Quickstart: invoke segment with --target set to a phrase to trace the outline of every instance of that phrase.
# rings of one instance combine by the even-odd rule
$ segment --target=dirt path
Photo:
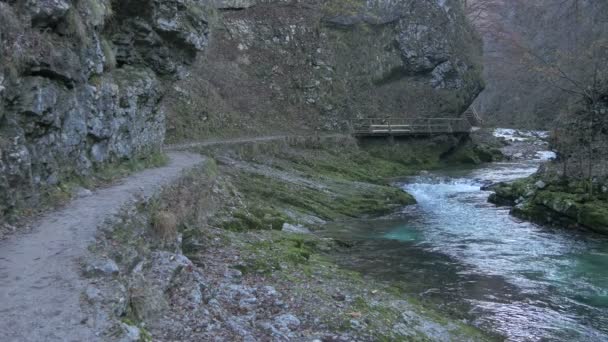
[[[183,171],[203,162],[204,156],[180,151],[190,148],[278,140],[290,137],[286,135],[205,141],[166,146],[170,160],[167,166],[143,171],[126,178],[114,186],[96,191],[90,196],[76,199],[63,209],[44,215],[34,225],[32,231],[12,236],[0,242],[0,342],[26,341],[98,341],[100,332],[107,328],[107,322],[101,317],[89,318],[81,309],[80,298],[88,282],[81,275],[78,260],[86,255],[86,248],[94,241],[98,226],[118,213],[120,209],[136,197],[151,196],[163,186],[177,179]],[[323,138],[344,136],[337,134],[318,136]]]
[[[117,185],[96,191],[90,196],[76,199],[63,209],[46,215],[39,220],[32,231],[26,234],[18,234],[0,242],[0,341],[96,341],[100,339],[96,333],[105,328],[103,319],[92,322],[84,322],[85,316],[80,307],[80,296],[87,282],[80,275],[78,259],[85,255],[87,246],[94,240],[97,227],[135,197],[152,195],[162,186],[176,180],[183,171],[205,160],[200,155],[182,152],[169,152],[170,161],[167,166],[143,171],[126,178]]]
[[[206,147],[218,145],[230,145],[246,143],[274,141],[289,138],[309,138],[314,137],[322,139],[333,138],[346,137],[350,136],[347,134],[322,134],[318,135],[279,135],[255,137],[227,139],[215,139],[195,142],[191,142],[180,144],[175,144],[166,146],[166,149],[176,151],[199,147]]]

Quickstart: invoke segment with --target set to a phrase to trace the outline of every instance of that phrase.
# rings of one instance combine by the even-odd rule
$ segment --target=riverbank
[[[489,202],[498,205],[512,207],[511,214],[516,217],[540,224],[565,227],[572,229],[586,229],[602,234],[608,234],[608,187],[608,182],[595,179],[591,186],[588,180],[569,179],[559,176],[555,169],[560,167],[554,160],[555,153],[548,151],[549,146],[548,142],[549,134],[545,132],[532,132],[503,129],[498,129],[493,133],[506,144],[501,150],[509,160],[517,160],[534,159],[543,160],[544,163],[536,173],[528,177],[509,182],[495,184],[485,188],[494,192],[489,198]]]
[[[487,203],[490,192],[481,189],[485,184],[518,179],[535,173],[541,161],[528,160],[493,163],[470,169],[464,168],[442,169],[404,179],[400,185],[417,199],[418,204],[404,208],[394,215],[377,219],[355,220],[346,224],[340,222],[324,227],[322,235],[350,241],[352,245],[347,252],[335,255],[338,265],[360,272],[371,278],[400,283],[405,292],[423,303],[453,317],[461,316],[464,320],[485,331],[500,334],[499,340],[602,341],[607,338],[606,275],[605,266],[608,255],[608,240],[596,234],[568,229],[555,229],[512,218],[508,209]]]
[[[490,188],[495,192],[488,200],[493,204],[513,206],[511,212],[514,216],[541,224],[558,225],[563,227],[587,229],[604,235],[608,234],[608,185],[599,183],[594,185],[594,190],[590,192],[588,182],[584,181],[571,181],[560,179],[544,177],[542,173],[538,173],[533,176],[510,183],[501,183]]]
[[[327,139],[293,138],[275,142],[244,143],[238,146],[209,146],[197,148],[199,152],[211,157],[203,166],[189,173],[154,200],[140,203],[137,207],[125,211],[119,220],[106,226],[91,250],[94,258],[83,261],[83,269],[94,269],[100,263],[112,266],[112,273],[88,272],[92,283],[83,298],[92,315],[98,312],[110,312],[117,322],[110,334],[151,338],[155,340],[206,340],[214,338],[236,340],[413,340],[484,340],[490,338],[466,323],[419,304],[395,287],[338,267],[332,260],[332,255],[350,247],[348,243],[316,236],[314,230],[328,222],[381,215],[416,202],[411,196],[390,184],[390,178],[410,175],[422,170],[436,169],[464,161],[474,163],[483,158],[469,141],[445,137],[423,140],[398,141],[389,147],[385,141],[370,141],[360,144],[348,137]]]

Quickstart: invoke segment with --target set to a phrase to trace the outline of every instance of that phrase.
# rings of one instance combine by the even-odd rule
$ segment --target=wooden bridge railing
[[[354,135],[359,136],[395,136],[418,135],[449,134],[462,133],[470,133],[472,129],[471,123],[466,118],[366,118],[364,119],[358,119],[353,122]]]

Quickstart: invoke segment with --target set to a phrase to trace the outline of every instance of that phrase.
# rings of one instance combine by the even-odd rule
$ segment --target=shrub
[[[173,213],[166,211],[162,210],[155,213],[152,218],[152,226],[153,232],[155,236],[161,243],[166,244],[170,244],[175,243],[177,239],[178,227],[177,217]]]

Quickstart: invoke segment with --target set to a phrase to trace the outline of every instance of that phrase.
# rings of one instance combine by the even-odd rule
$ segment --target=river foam
[[[340,229],[340,234],[360,239],[359,251],[349,255],[342,261],[349,266],[371,275],[403,281],[406,288],[440,307],[465,314],[475,325],[500,334],[510,341],[608,341],[608,239],[570,230],[548,228],[517,220],[509,215],[509,209],[497,207],[487,202],[488,192],[481,190],[483,185],[494,182],[512,180],[530,175],[539,165],[538,161],[522,163],[497,163],[475,170],[463,170],[421,175],[407,180],[401,186],[418,200],[417,205],[404,208],[400,215],[384,220],[363,221]]]

